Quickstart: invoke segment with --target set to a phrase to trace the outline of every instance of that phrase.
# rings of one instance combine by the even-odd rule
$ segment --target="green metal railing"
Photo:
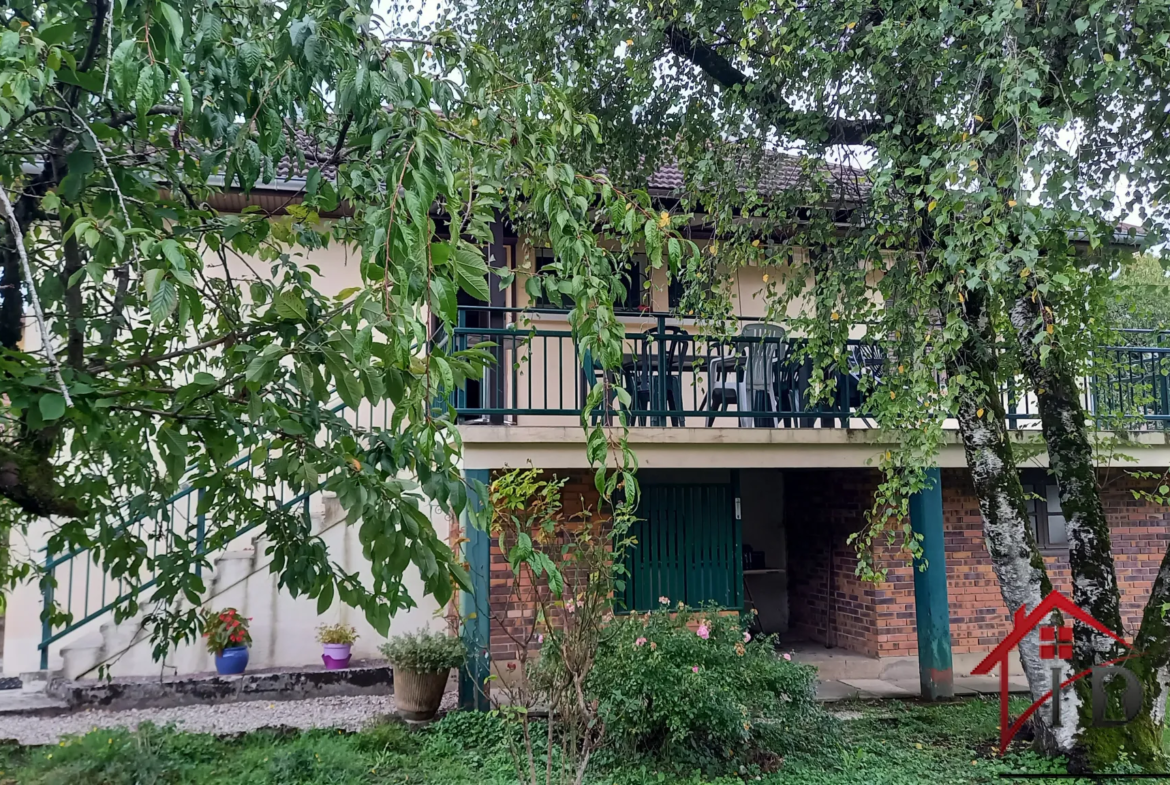
[[[48,545],[43,550],[41,640],[38,645],[41,669],[47,669],[52,644],[114,611],[135,597],[155,586],[158,580],[156,557],[180,543],[193,542],[196,556],[208,557],[208,518],[198,510],[202,492],[193,477],[185,487],[159,504],[145,509],[134,499],[125,505],[127,521],[119,530],[149,545],[150,553],[144,555],[144,573],[134,582],[111,579],[101,567],[99,550],[93,547],[79,548],[55,555]],[[355,423],[370,428],[387,427],[391,408],[386,403],[355,414],[340,403],[328,409],[331,414],[348,413]],[[307,516],[311,499],[320,491],[294,493],[286,487],[265,488],[277,501],[277,511],[287,511],[302,505]],[[235,532],[226,546],[249,534],[259,526],[257,521]],[[250,465],[251,458],[246,455],[228,465],[229,470],[238,470]],[[58,605],[68,621],[55,627],[52,611]],[[194,567],[197,574],[202,575],[202,561]]]
[[[464,423],[516,415],[536,424],[553,417],[578,417],[590,391],[601,383],[610,391],[592,417],[614,422],[621,411],[631,426],[709,427],[732,418],[742,427],[872,427],[871,395],[891,389],[879,347],[864,340],[849,340],[845,359],[830,371],[835,390],[828,402],[813,394],[813,361],[803,356],[801,339],[741,335],[718,340],[685,330],[671,314],[631,312],[629,320],[647,327],[625,333],[621,369],[603,372],[587,353],[579,351],[568,328],[541,326],[564,315],[563,310],[462,307],[459,325],[452,333],[455,350],[490,342],[500,377],[481,387],[470,386],[456,393],[451,401]],[[1101,347],[1097,356],[1104,371],[1082,383],[1082,405],[1098,419],[1114,418],[1128,429],[1148,429],[1170,421],[1170,350],[1165,332],[1122,331],[1143,345]],[[1003,390],[1004,409],[1013,428],[1038,426],[1035,398],[1016,385]],[[628,393],[630,405],[620,405],[616,391],[620,387]],[[758,321],[742,318],[744,326]]]

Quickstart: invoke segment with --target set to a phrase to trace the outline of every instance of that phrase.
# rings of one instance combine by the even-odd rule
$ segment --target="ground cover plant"
[[[0,785],[255,785],[514,785],[516,780],[506,734],[515,732],[516,726],[488,713],[457,712],[420,731],[390,720],[358,733],[330,730],[299,732],[271,730],[224,738],[145,725],[136,732],[101,730],[45,747],[0,746]],[[971,699],[938,706],[890,700],[867,704],[833,704],[828,708],[840,719],[842,744],[785,755],[773,773],[751,766],[716,777],[702,775],[678,761],[661,761],[611,753],[599,754],[587,781],[593,785],[640,785],[658,782],[687,785],[732,785],[747,781],[773,785],[916,785],[927,783],[978,785],[1029,781],[1000,775],[1014,773],[1064,773],[1064,761],[1039,757],[1023,744],[1015,744],[1004,759],[994,755],[999,705],[993,700]],[[1064,779],[1070,785],[1090,785],[1090,780]]]

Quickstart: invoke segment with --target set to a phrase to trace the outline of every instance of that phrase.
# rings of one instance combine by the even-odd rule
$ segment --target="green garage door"
[[[731,485],[714,484],[643,485],[637,521],[631,529],[636,542],[629,554],[629,576],[626,589],[626,606],[628,610],[646,611],[659,607],[659,597],[667,597],[672,605],[682,601],[693,607],[710,602],[729,608],[740,608],[742,604],[741,522],[735,519]]]

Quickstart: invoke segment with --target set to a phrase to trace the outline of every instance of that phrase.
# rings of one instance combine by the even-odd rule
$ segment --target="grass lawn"
[[[377,785],[429,783],[436,785],[516,785],[501,725],[484,715],[458,714],[419,732],[393,722],[356,734],[327,731],[301,733],[261,732],[225,739],[148,727],[135,733],[99,731],[50,747],[22,748],[11,745],[0,748],[0,785]],[[834,705],[834,712],[844,715],[841,744],[816,755],[789,756],[775,773],[750,772],[713,779],[601,754],[589,780],[598,785],[640,785],[644,783],[683,783],[687,785],[729,785],[747,780],[772,785],[905,785],[923,783],[954,785],[1024,781],[999,776],[1007,772],[1060,773],[1064,766],[1020,750],[1001,760],[993,751],[998,735],[998,704],[992,701],[968,700],[938,707],[892,701],[870,704]],[[1086,781],[1049,780],[1087,785]]]

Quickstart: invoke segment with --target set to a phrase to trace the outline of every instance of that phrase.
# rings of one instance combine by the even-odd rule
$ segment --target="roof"
[[[754,177],[739,184],[742,189],[754,188],[763,196],[772,196],[810,184],[803,157],[784,153],[768,152],[754,160],[743,154],[736,170]],[[332,160],[332,146],[322,144],[319,139],[302,129],[295,129],[296,149],[304,159],[303,166],[296,154],[286,155],[276,164],[274,182],[266,184],[257,184],[257,188],[274,188],[284,190],[283,185],[295,183],[297,191],[312,167],[319,167],[324,178],[331,179],[336,177],[338,170],[337,162]],[[819,163],[815,164],[835,187],[841,200],[853,204],[863,202],[870,192],[871,184],[864,170],[843,165]],[[661,166],[648,177],[646,184],[649,190],[663,196],[678,196],[687,182],[684,172],[676,162]]]
[[[338,163],[332,160],[334,148],[321,145],[320,140],[302,129],[295,129],[296,150],[304,157],[304,166],[300,165],[297,154],[287,154],[276,163],[275,168],[276,180],[303,180],[314,166],[320,168],[322,177],[333,180],[338,172]]]
[[[746,155],[740,156],[736,164],[737,171],[751,176],[739,184],[740,189],[754,188],[763,196],[767,197],[811,185],[811,180],[806,171],[806,159],[796,155],[776,152],[766,152],[754,161]],[[837,190],[837,196],[841,201],[853,204],[861,203],[869,196],[872,186],[866,170],[837,164],[815,163],[821,174]],[[649,176],[647,185],[653,191],[673,195],[680,194],[687,180],[683,171],[675,162],[661,166]]]

